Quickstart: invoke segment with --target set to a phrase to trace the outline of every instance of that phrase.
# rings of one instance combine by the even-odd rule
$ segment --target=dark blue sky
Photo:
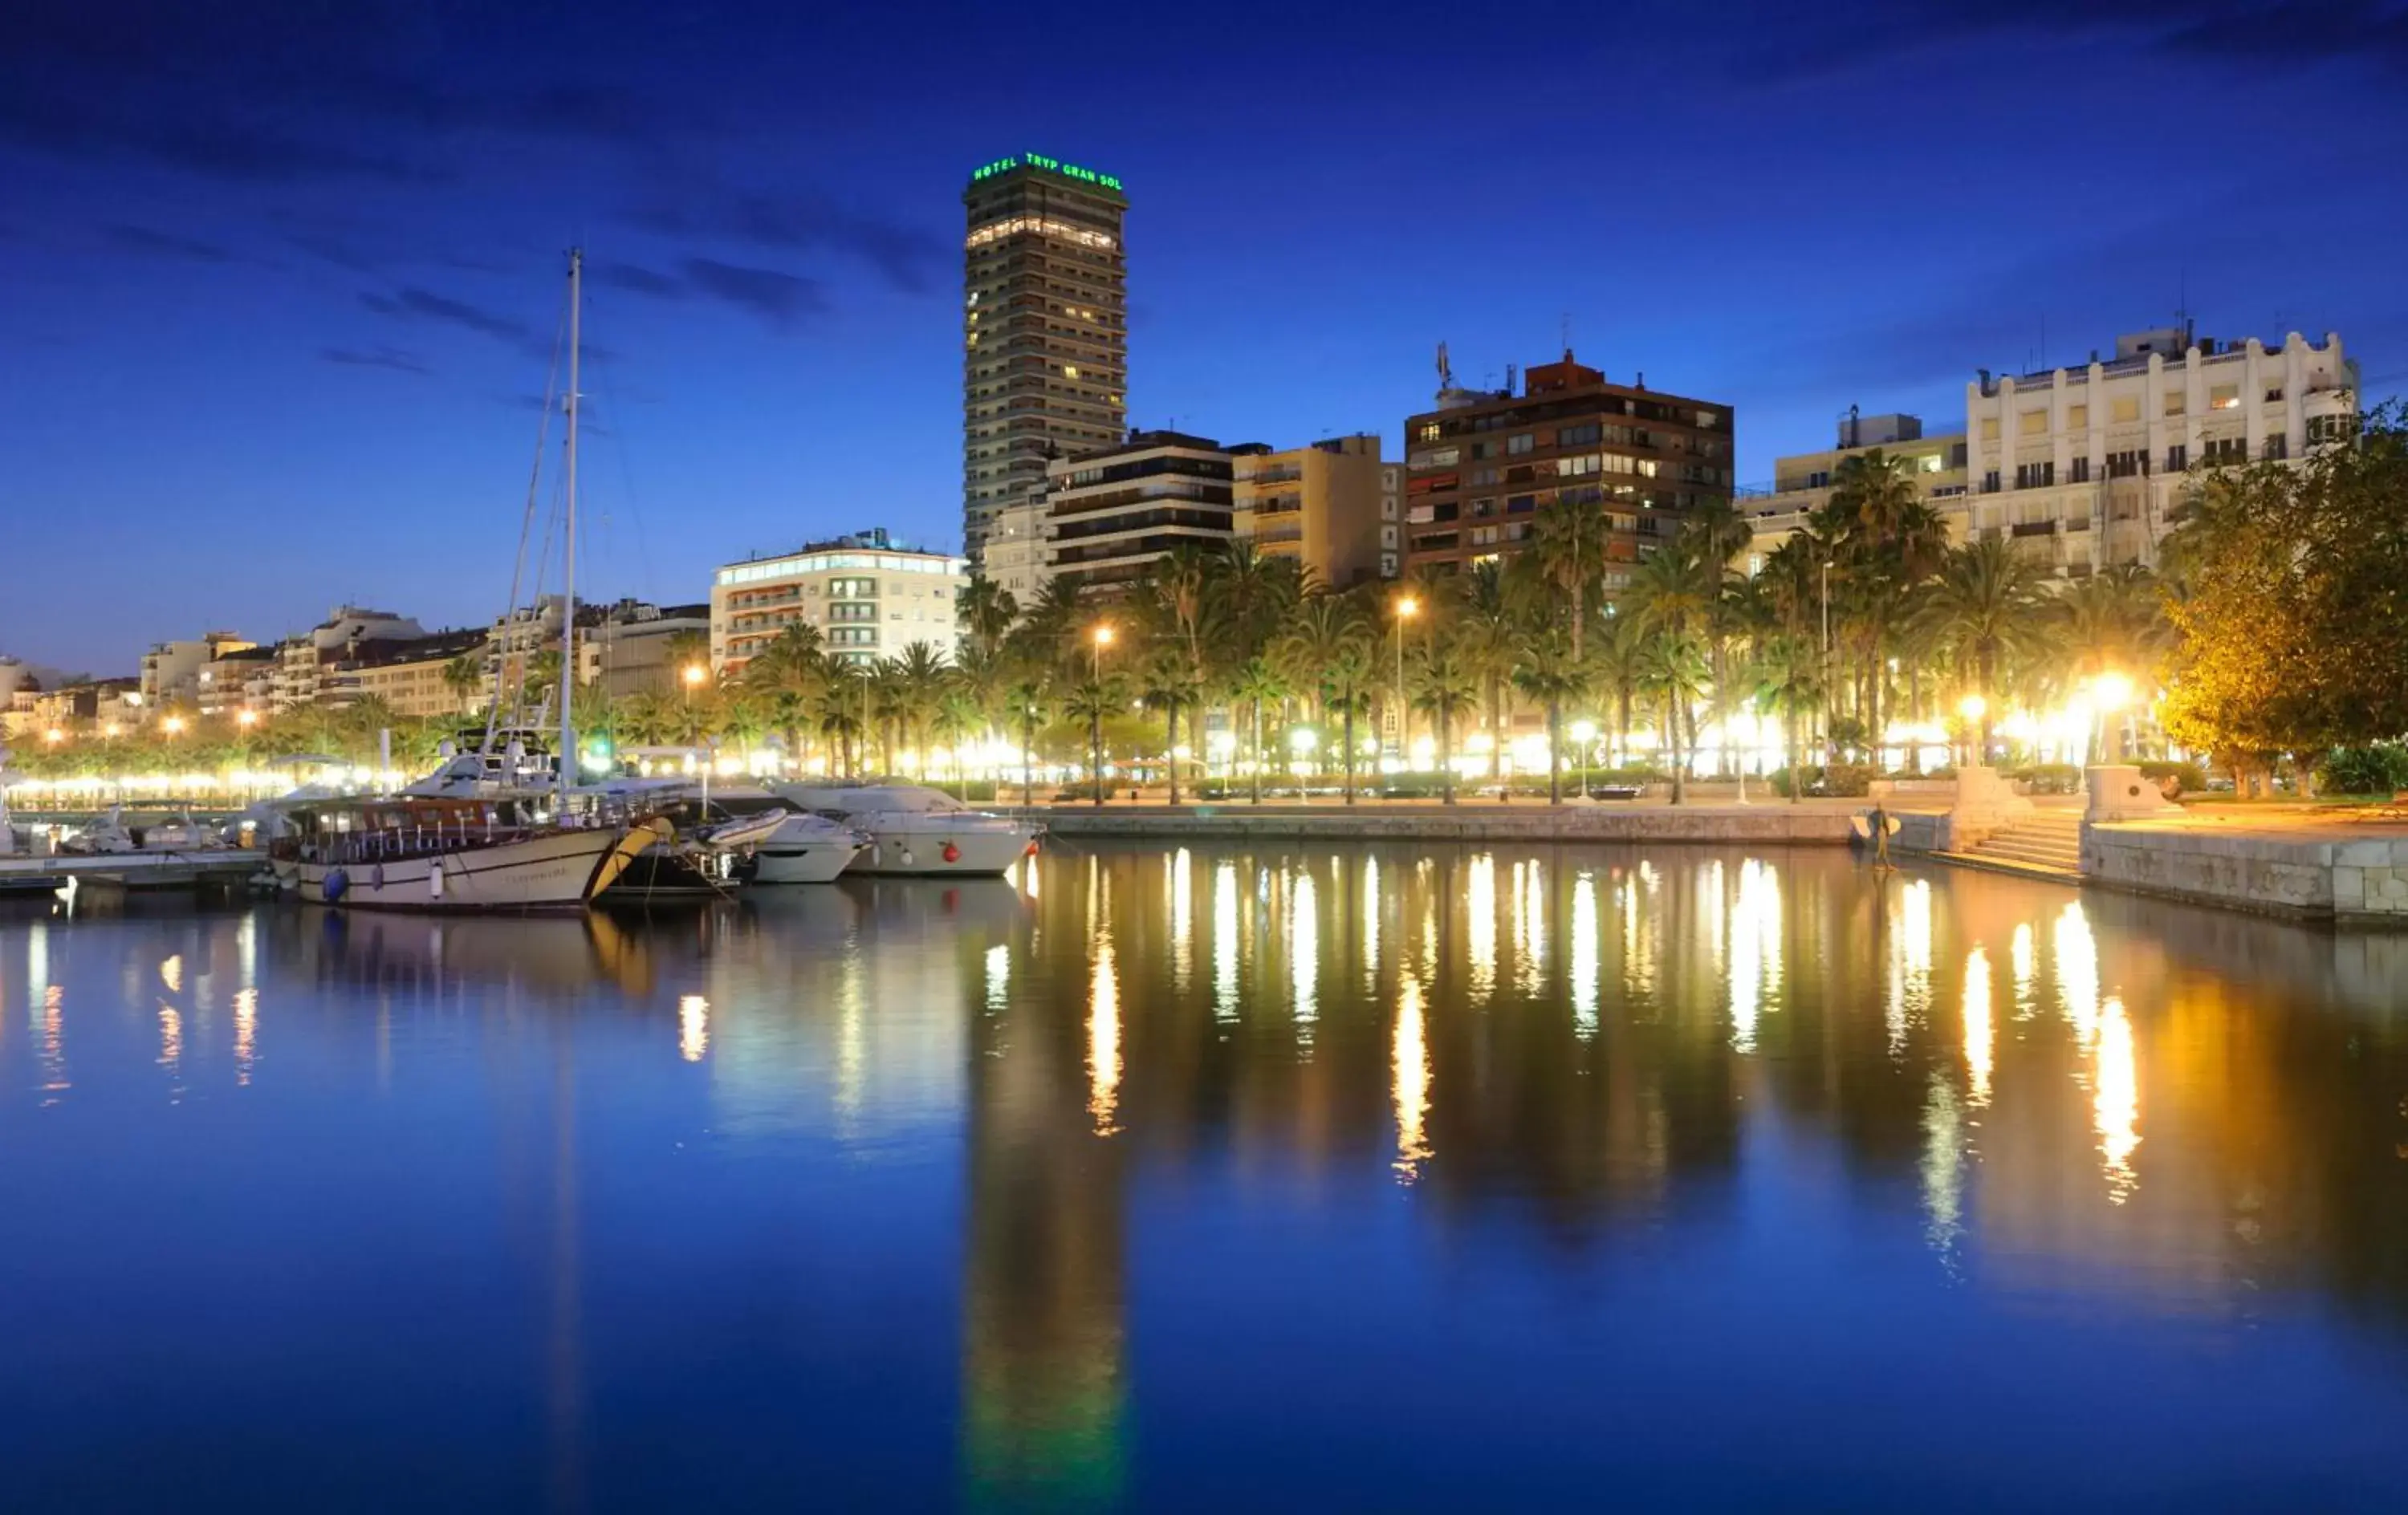
[[[485,620],[504,599],[566,246],[589,249],[592,377],[584,586],[595,594],[699,599],[718,562],[871,523],[950,546],[959,536],[959,189],[976,164],[1031,149],[1118,174],[1129,187],[1132,421],[1283,443],[1368,428],[1389,438],[1428,397],[1440,338],[1467,382],[1554,356],[1565,319],[1584,361],[1738,407],[1742,479],[1767,479],[1774,454],[1822,446],[1850,402],[1957,426],[1971,369],[2071,360],[2187,306],[2214,336],[2340,331],[2380,397],[2408,371],[2407,16],[2401,4],[1590,5],[1148,7],[713,6],[18,0],[0,58],[0,649],[37,662],[129,672],[147,642],[222,625],[263,639],[301,628],[347,597],[447,623]]]

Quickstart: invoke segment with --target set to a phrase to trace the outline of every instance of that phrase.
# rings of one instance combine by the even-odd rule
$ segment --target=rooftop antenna
[[[2187,306],[2186,279],[2186,264],[2181,265],[2178,277],[2178,305],[2175,314],[2178,325],[2181,329],[2183,344],[2186,350],[2192,344],[2192,317]]]
[[[1455,389],[1455,379],[1452,372],[1447,343],[1443,339],[1438,343],[1436,364],[1441,391]]]
[[[1571,320],[1569,310],[1559,314],[1559,332],[1565,362],[1569,362],[1572,360]]]

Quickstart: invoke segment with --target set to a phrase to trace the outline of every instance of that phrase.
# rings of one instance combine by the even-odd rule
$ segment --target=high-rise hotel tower
[[[1125,423],[1126,331],[1125,264],[1122,235],[1126,201],[1118,179],[1052,158],[1025,152],[977,168],[966,191],[964,518],[965,552],[976,563],[996,513],[1045,485],[1047,460],[1111,446],[1121,440]]]

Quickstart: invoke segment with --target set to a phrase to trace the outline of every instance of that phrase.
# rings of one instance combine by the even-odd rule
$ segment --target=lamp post
[[[1986,723],[1987,701],[1980,693],[1970,693],[1962,698],[1957,707],[1959,715],[1972,731],[1968,743],[1971,750],[1972,766],[1986,765],[1988,754]]]
[[[1398,754],[1400,771],[1408,765],[1410,718],[1404,674],[1404,636],[1406,623],[1417,614],[1419,607],[1417,598],[1410,593],[1398,597],[1395,603],[1395,640],[1398,723]]]
[[[1581,753],[1582,768],[1580,795],[1584,799],[1589,796],[1590,768],[1594,754],[1594,743],[1599,731],[1595,722],[1587,720],[1581,720],[1571,723],[1570,734]]]
[[[1093,628],[1091,635],[1091,664],[1092,680],[1096,686],[1091,705],[1091,779],[1093,786],[1092,804],[1099,808],[1104,801],[1101,736],[1100,726],[1102,710],[1101,682],[1101,660],[1104,650],[1114,640],[1114,628],[1109,623],[1100,623]]]
[[[2120,762],[2121,738],[2120,722],[2121,713],[2131,702],[2134,691],[2130,678],[2111,669],[2099,675],[2091,682],[2091,700],[2100,721],[2100,762],[2111,765]]]

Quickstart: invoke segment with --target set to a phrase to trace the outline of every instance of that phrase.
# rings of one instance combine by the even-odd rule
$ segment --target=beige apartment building
[[[818,627],[826,654],[839,662],[872,663],[898,654],[914,642],[927,642],[949,660],[957,647],[956,601],[969,579],[967,557],[917,550],[894,543],[882,528],[810,546],[791,554],[726,565],[714,574],[709,615],[711,665],[722,674],[736,674],[794,623]]]
[[[1340,590],[1374,577],[1394,577],[1394,568],[1382,572],[1382,514],[1383,474],[1393,499],[1396,469],[1382,464],[1378,436],[1359,433],[1279,451],[1241,452],[1234,458],[1232,529],[1237,540],[1251,541],[1262,555],[1296,559],[1316,580]]]

